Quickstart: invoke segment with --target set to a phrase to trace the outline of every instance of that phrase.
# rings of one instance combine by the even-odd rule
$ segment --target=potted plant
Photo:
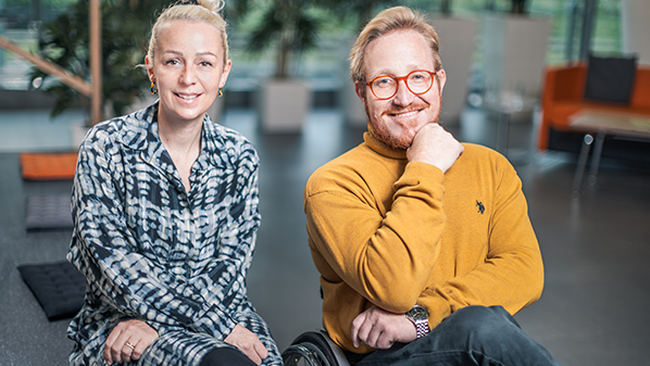
[[[102,112],[110,117],[124,114],[137,99],[147,95],[149,84],[145,69],[136,66],[143,63],[152,19],[155,10],[166,6],[168,1],[163,0],[135,1],[109,1],[101,2],[102,26],[102,87],[103,101]],[[44,24],[38,43],[38,54],[45,59],[86,80],[90,79],[89,55],[89,30],[88,1],[80,0],[51,22]],[[33,68],[30,74],[32,85],[38,87],[54,96],[56,101],[51,113],[52,118],[71,107],[80,107],[86,112],[85,125],[90,123],[88,98],[66,85],[58,82],[37,68]]]
[[[650,33],[650,23],[645,18],[650,12],[650,2],[639,0],[623,0],[620,5],[621,15],[621,23],[622,51],[626,53],[635,53],[639,56],[638,63],[647,65],[650,64],[650,38],[646,36]]]
[[[320,20],[311,13],[312,2],[303,0],[273,0],[273,1],[257,3],[263,7],[261,14],[252,14],[259,18],[248,40],[246,48],[250,53],[258,55],[272,47],[275,60],[275,69],[272,78],[263,82],[258,94],[258,111],[263,129],[268,132],[295,132],[300,130],[306,118],[311,102],[311,93],[307,84],[303,81],[295,78],[291,70],[302,53],[314,48],[316,44],[317,34],[321,24]]]

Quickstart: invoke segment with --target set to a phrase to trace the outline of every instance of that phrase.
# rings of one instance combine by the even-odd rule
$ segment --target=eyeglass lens
[[[382,76],[375,79],[371,84],[372,90],[376,97],[382,99],[386,98],[386,99],[390,98],[396,94],[399,80],[404,80],[409,90],[415,94],[422,94],[427,92],[431,88],[433,81],[432,74],[427,71],[419,70],[410,73],[404,77]]]

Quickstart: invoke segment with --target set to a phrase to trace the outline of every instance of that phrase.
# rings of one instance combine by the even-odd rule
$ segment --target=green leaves
[[[114,115],[120,115],[149,88],[148,78],[144,69],[136,66],[143,63],[151,27],[158,11],[168,5],[169,0],[126,1],[120,0],[104,0],[101,5],[102,19],[102,91],[104,103],[111,102]],[[89,20],[87,0],[80,0],[52,22],[45,24],[39,42],[39,55],[86,80],[90,80],[89,58]],[[30,74],[32,82],[38,78],[43,78],[43,89],[56,98],[56,104],[51,113],[52,118],[75,105],[87,109],[89,103],[86,97],[69,87],[55,80],[34,67]]]
[[[320,20],[310,14],[311,1],[294,0],[275,0],[265,8],[259,22],[255,27],[249,39],[246,50],[254,54],[261,53],[270,47],[275,47],[277,55],[275,78],[287,78],[289,74],[289,64],[302,53],[316,47],[316,42],[321,24]]]

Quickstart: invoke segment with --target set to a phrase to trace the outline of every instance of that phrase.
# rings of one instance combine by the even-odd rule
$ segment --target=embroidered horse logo
[[[479,202],[477,199],[476,204],[477,208],[478,206],[478,211],[480,214],[484,214],[485,208],[482,202]]]

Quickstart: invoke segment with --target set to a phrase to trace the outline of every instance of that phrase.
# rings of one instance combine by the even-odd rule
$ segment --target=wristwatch
[[[416,305],[404,315],[415,325],[416,329],[416,338],[418,339],[430,332],[428,321],[428,311],[423,307],[419,305]]]

